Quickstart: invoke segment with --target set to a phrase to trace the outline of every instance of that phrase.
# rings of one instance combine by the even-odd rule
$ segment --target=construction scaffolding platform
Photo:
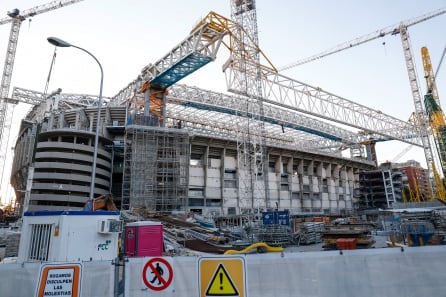
[[[152,210],[158,212],[169,212],[173,210],[184,210],[187,204],[188,177],[189,159],[189,137],[188,133],[180,130],[138,125],[130,125],[126,127],[124,155],[124,166],[122,200],[122,209],[126,210],[138,208],[143,208]]]

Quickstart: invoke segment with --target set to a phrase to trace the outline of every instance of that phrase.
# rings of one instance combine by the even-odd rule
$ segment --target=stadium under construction
[[[102,98],[81,94],[65,94],[59,91],[49,95],[21,88],[14,88],[12,98],[21,102],[32,103],[34,107],[22,122],[16,145],[11,180],[19,206],[29,210],[82,209],[90,198],[111,194],[120,210],[144,209],[150,212],[193,212],[208,216],[227,216],[256,213],[273,209],[289,210],[291,214],[353,214],[362,204],[360,190],[360,173],[376,168],[375,144],[380,141],[397,140],[430,150],[419,135],[419,127],[320,89],[281,75],[258,46],[255,1],[231,1],[231,20],[212,11],[197,24],[188,37],[172,49],[160,60],[143,68],[137,78],[115,96]],[[223,65],[229,93],[221,93],[176,83],[183,78],[214,60],[221,47],[227,47],[231,58]],[[91,188],[92,167],[96,163],[94,184]],[[408,32],[401,30],[402,41]],[[403,201],[392,197],[391,202]],[[96,147],[94,137],[99,137]]]

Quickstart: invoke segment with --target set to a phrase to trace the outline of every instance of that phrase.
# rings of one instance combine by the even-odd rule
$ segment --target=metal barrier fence
[[[51,296],[66,296],[66,291],[79,291],[79,296],[106,297],[113,297],[115,288],[115,267],[111,261],[92,261],[75,263],[80,267],[79,272],[81,276],[78,287],[76,289],[73,279],[67,273],[73,265],[73,262],[63,263],[18,263],[0,264],[0,296],[5,297]],[[50,272],[45,275],[42,271],[45,272],[45,267]],[[40,293],[38,292],[39,284],[41,288]],[[45,289],[40,285],[47,286]]]
[[[220,296],[259,297],[308,296],[322,297],[343,296],[359,296],[364,297],[387,296],[398,297],[443,296],[446,291],[446,283],[443,279],[446,271],[446,246],[424,246],[405,248],[387,248],[337,251],[274,253],[212,256],[208,255],[183,257],[150,257],[125,259],[121,267],[110,261],[98,261],[71,263],[26,263],[0,264],[0,297],[23,296],[62,296],[69,291],[83,297],[110,297],[114,296],[137,297],[155,296],[160,297],[203,297]]]
[[[156,296],[160,297],[211,296],[248,296],[263,297],[304,296],[326,297],[341,296],[358,296],[365,297],[388,296],[396,297],[443,296],[446,291],[446,284],[443,280],[446,270],[446,246],[423,246],[425,247],[368,249],[354,250],[310,252],[249,254],[239,256],[189,257],[131,258],[125,264],[125,297]]]

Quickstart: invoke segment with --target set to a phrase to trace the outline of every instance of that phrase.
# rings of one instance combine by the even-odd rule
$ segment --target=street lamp
[[[94,151],[92,170],[91,177],[91,181],[89,197],[90,200],[93,200],[94,193],[94,189],[96,173],[97,158],[98,150],[98,145],[100,126],[100,122],[102,102],[103,77],[103,70],[102,66],[98,60],[93,54],[86,50],[80,47],[71,44],[58,38],[54,37],[48,37],[47,39],[49,43],[53,44],[54,46],[61,47],[73,47],[85,52],[89,55],[96,61],[100,68],[101,76],[98,107],[97,116],[97,123],[95,136]]]

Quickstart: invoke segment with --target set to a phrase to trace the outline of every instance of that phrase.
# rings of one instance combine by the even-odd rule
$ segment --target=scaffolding
[[[187,205],[189,154],[190,147],[188,134],[178,129],[169,129],[150,126],[134,125],[126,126],[125,140],[123,186],[122,197],[122,210],[128,210],[138,208],[143,208],[148,211],[165,212],[169,212],[175,210],[185,210]]]

